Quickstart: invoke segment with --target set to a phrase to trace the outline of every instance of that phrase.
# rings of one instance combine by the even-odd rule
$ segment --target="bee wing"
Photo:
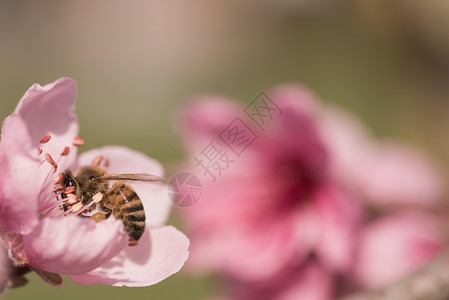
[[[166,179],[163,178],[155,175],[144,173],[134,173],[130,174],[109,174],[103,177],[97,179],[100,180],[111,180],[130,181],[153,182],[156,183],[165,183]]]

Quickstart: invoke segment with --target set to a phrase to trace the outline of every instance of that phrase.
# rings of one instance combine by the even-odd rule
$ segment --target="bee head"
[[[92,196],[99,192],[106,194],[109,188],[109,182],[104,180],[98,180],[107,174],[106,170],[98,167],[87,166],[83,167],[77,172],[75,180],[74,180],[76,185],[75,189],[77,197],[86,201],[89,202]],[[67,183],[70,184],[70,182]]]

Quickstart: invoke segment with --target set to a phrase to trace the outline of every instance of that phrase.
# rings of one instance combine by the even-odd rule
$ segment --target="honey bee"
[[[137,174],[109,174],[104,168],[93,166],[86,166],[79,169],[74,176],[70,170],[66,170],[62,175],[60,185],[63,190],[62,194],[62,198],[70,198],[75,199],[71,202],[64,202],[63,207],[64,211],[69,210],[71,204],[78,203],[79,208],[84,208],[79,216],[89,217],[97,222],[107,219],[112,215],[123,222],[125,230],[129,237],[129,246],[136,245],[138,241],[144,232],[146,219],[143,205],[141,200],[132,187],[123,181],[160,182],[165,182],[165,179],[154,175],[141,173]],[[98,212],[91,215],[88,214],[97,207]],[[116,181],[111,186],[109,181]]]

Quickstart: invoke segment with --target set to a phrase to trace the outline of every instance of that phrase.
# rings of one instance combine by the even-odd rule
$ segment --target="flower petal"
[[[364,287],[369,288],[378,288],[390,284],[420,267],[436,255],[446,243],[447,239],[438,228],[442,224],[438,224],[437,219],[432,218],[427,215],[408,215],[407,214],[384,217],[365,228],[360,244],[359,255],[357,256],[356,271],[355,276]]]
[[[147,173],[163,177],[164,170],[160,163],[140,152],[121,146],[108,146],[102,148],[90,150],[80,155],[79,162],[80,166],[91,164],[93,159],[101,155],[110,162],[107,169],[111,174],[126,173]],[[166,185],[159,183],[133,182],[130,183],[138,195],[144,206],[146,216],[147,224],[154,226],[161,226],[166,222],[171,208],[171,203],[168,196]]]
[[[224,130],[235,118],[243,114],[243,107],[227,98],[215,95],[202,95],[190,100],[188,105],[181,110],[176,118],[177,122],[177,131],[179,131],[185,145],[194,153],[199,150],[198,147],[203,147],[218,136],[220,132]]]
[[[166,226],[159,228],[153,228],[144,233],[137,246],[129,247],[125,248],[121,253],[110,261],[90,272],[85,274],[71,276],[72,280],[77,283],[86,285],[99,284],[98,283],[116,286],[148,286],[156,283],[179,271],[188,257],[188,253],[189,241],[185,235],[171,226]]]
[[[128,236],[123,230],[123,223],[113,218],[97,223],[91,220],[75,216],[67,216],[69,217],[51,218],[46,218],[40,221],[35,230],[28,235],[23,236],[23,240],[29,263],[33,267],[49,272],[65,274],[79,274],[84,273],[96,268],[106,262],[119,253],[128,245]]]
[[[38,195],[45,179],[52,167],[48,164],[44,164],[40,169],[41,162],[45,159],[37,157],[37,148],[42,137],[48,134],[52,135],[52,140],[45,145],[45,151],[57,158],[64,145],[70,144],[72,138],[76,135],[78,128],[76,117],[72,112],[76,91],[76,85],[71,79],[63,78],[43,87],[35,83],[22,98],[13,113],[4,120],[2,128],[0,147],[1,170],[0,175],[2,186],[0,193],[0,219],[4,231],[10,231],[23,234],[28,234],[37,223],[37,205]],[[76,153],[74,152],[62,162],[56,161],[60,165],[68,164],[75,159]]]
[[[368,172],[363,172],[364,176],[359,176],[358,181],[361,192],[365,194],[369,200],[378,205],[392,205],[396,204],[426,206],[439,205],[444,197],[445,188],[442,173],[425,155],[414,149],[403,144],[390,142],[385,144],[379,148],[376,154],[370,161],[365,170],[371,170]]]
[[[39,162],[37,158],[32,156],[30,143],[26,141],[22,144],[21,137],[26,136],[25,123],[19,119],[11,122],[8,127],[8,132],[2,127],[2,139],[0,143],[0,221],[3,232],[13,232],[23,234],[29,233],[37,224],[38,220],[37,205],[40,186],[34,179],[38,177],[38,168]],[[15,132],[16,136],[11,133]]]
[[[47,143],[42,145],[44,152],[51,154],[61,168],[63,169],[73,163],[76,157],[76,150],[70,151],[69,155],[61,161],[57,160],[65,146],[72,146],[73,139],[78,133],[77,116],[73,113],[76,94],[76,84],[71,78],[62,78],[54,82],[43,87],[38,84],[34,84],[25,94],[20,101],[15,111],[10,117],[11,119],[18,118],[24,120],[28,134],[23,138],[28,139],[33,147],[39,146],[40,139],[46,135],[51,135],[51,140]],[[3,125],[8,127],[8,124]],[[47,169],[50,170],[50,165]]]
[[[332,187],[323,187],[317,193],[315,200],[319,213],[321,232],[320,240],[316,250],[319,258],[328,268],[335,271],[344,272],[349,270],[352,266],[355,253],[355,244],[358,233],[358,229],[361,224],[362,218],[362,209],[357,202],[353,201],[346,195],[340,191]]]

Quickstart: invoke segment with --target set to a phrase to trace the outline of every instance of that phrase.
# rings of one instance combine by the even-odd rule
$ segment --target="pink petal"
[[[39,163],[36,153],[33,154],[30,150],[30,142],[24,141],[24,145],[20,144],[21,137],[26,136],[26,128],[21,119],[16,119],[7,126],[11,133],[7,133],[4,126],[2,130],[2,139],[0,143],[0,221],[3,232],[13,232],[23,234],[29,233],[37,224],[38,220],[37,205],[40,188],[39,181],[35,179],[39,178],[38,167]],[[17,138],[12,135],[12,132],[16,132]]]
[[[148,286],[156,283],[179,271],[188,257],[188,253],[189,241],[185,235],[171,226],[166,226],[159,228],[153,228],[144,233],[137,246],[129,247],[125,248],[120,254],[98,268],[88,273],[79,275],[72,275],[71,277],[74,282],[86,285],[98,284],[98,283],[116,286]]]
[[[371,164],[366,166],[369,172],[364,172],[365,176],[359,176],[358,179],[361,191],[370,200],[374,203],[382,205],[395,204],[428,206],[431,205],[439,204],[445,190],[444,185],[443,177],[440,171],[425,155],[414,149],[398,143],[385,143],[385,145],[380,147],[374,157],[371,157]]]
[[[78,129],[75,116],[72,112],[76,89],[75,83],[71,79],[63,78],[53,83],[42,87],[36,84],[31,87],[22,98],[13,113],[4,120],[2,128],[0,147],[1,170],[0,175],[2,186],[0,193],[0,217],[4,231],[10,231],[23,234],[28,234],[37,223],[37,206],[38,194],[43,183],[51,168],[50,164],[46,163],[40,169],[40,164],[43,158],[37,156],[37,148],[42,137],[48,134],[53,136],[51,141],[45,145],[45,151],[51,154],[56,160],[64,145],[70,144]],[[57,161],[62,168],[74,160],[76,152],[74,152],[62,161]]]
[[[93,159],[100,155],[109,161],[109,166],[107,169],[111,174],[116,173],[147,173],[163,177],[164,171],[160,163],[142,153],[125,147],[117,146],[109,146],[91,150],[81,154],[79,158],[79,166],[90,165]],[[152,226],[162,226],[166,221],[170,212],[171,207],[171,203],[168,197],[167,188],[166,184],[160,183],[149,183],[145,182],[141,183],[131,182],[130,183],[140,198],[144,206],[147,223]]]
[[[390,215],[392,216],[382,218],[365,229],[361,241],[356,267],[356,277],[366,288],[378,288],[390,284],[413,271],[435,256],[447,240],[438,229],[438,225],[437,220],[428,216],[420,215]]]
[[[319,214],[319,225],[321,229],[320,239],[316,249],[320,260],[327,268],[339,272],[347,272],[352,266],[355,253],[355,246],[358,234],[358,229],[361,224],[362,218],[362,209],[357,202],[353,201],[346,195],[331,187],[322,187],[315,197],[315,201]]]
[[[280,294],[276,299],[281,300],[294,300],[303,299],[326,300],[334,299],[333,290],[333,281],[330,274],[326,270],[319,266],[312,263],[305,265],[304,272],[295,278],[295,282],[288,287],[282,290]]]
[[[73,113],[76,94],[76,84],[71,78],[62,78],[52,83],[42,86],[35,84],[27,91],[20,101],[15,111],[9,118],[19,118],[24,120],[28,134],[25,138],[34,147],[40,146],[39,143],[40,139],[46,135],[50,135],[52,140],[41,146],[44,152],[50,153],[58,165],[62,170],[73,163],[76,157],[76,147],[73,147],[68,156],[59,161],[58,159],[65,146],[72,146],[73,139],[78,133],[77,116]],[[47,170],[51,170],[51,166],[48,166]]]
[[[314,262],[309,261],[302,266],[284,270],[280,273],[273,277],[263,281],[251,282],[235,282],[231,281],[231,290],[235,299],[282,300],[300,300],[304,299],[323,300],[329,300],[334,299],[333,294],[333,284],[332,275],[327,272],[324,268]]]
[[[51,218],[46,218],[40,221],[38,225],[33,232],[23,237],[24,246],[31,266],[49,272],[65,274],[79,274],[84,273],[96,268],[108,261],[128,245],[128,236],[123,230],[123,223],[112,218],[98,223],[91,220],[75,216],[67,216],[69,217]]]
[[[203,95],[191,100],[188,105],[181,111],[177,117],[178,123],[177,128],[185,144],[195,152],[200,151],[199,147],[204,147],[214,139],[218,141],[217,136],[222,131],[237,117],[243,115],[243,107],[227,98],[214,95]]]
[[[317,121],[320,127],[320,134],[330,153],[332,169],[336,178],[355,189],[366,200],[378,205],[395,205],[399,204],[416,205],[433,205],[439,202],[444,189],[440,170],[424,155],[411,147],[400,143],[390,142],[375,143],[374,139],[363,125],[356,119],[345,112],[334,107],[326,107]]]

